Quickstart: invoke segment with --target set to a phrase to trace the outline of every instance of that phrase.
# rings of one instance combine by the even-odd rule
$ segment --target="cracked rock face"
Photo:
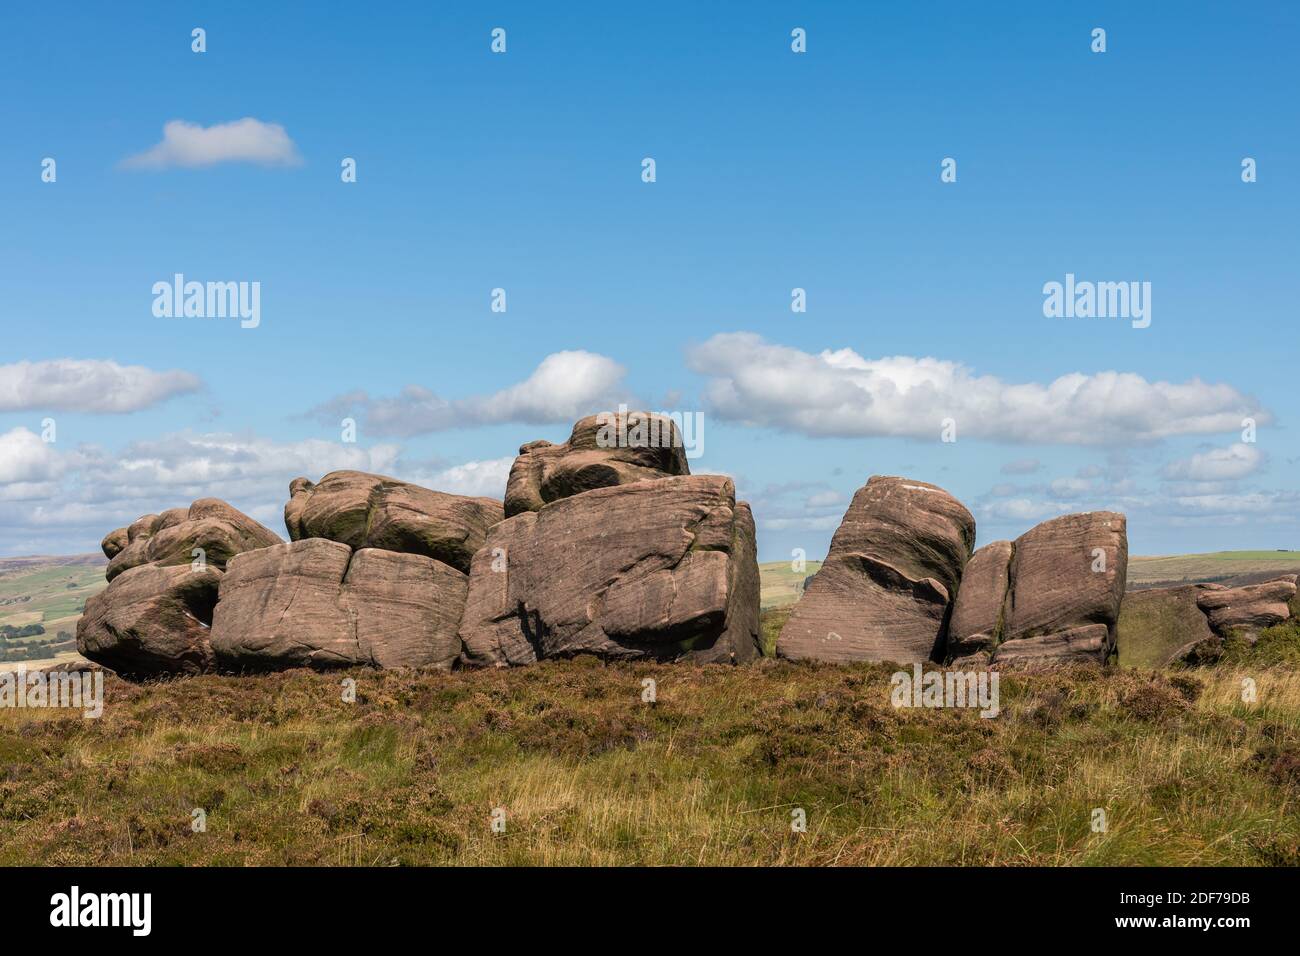
[[[210,642],[210,626],[222,573],[210,566],[193,571],[188,563],[182,566],[142,565],[118,573],[105,590],[87,599],[85,609],[77,627],[77,650],[85,657],[132,679],[168,674],[196,674],[212,669],[214,657]]]
[[[237,556],[223,577],[212,628],[212,647],[221,666],[233,669],[264,670],[303,666],[323,668],[365,665],[384,668],[427,666],[450,668],[461,652],[457,629],[467,590],[467,577],[454,568],[426,556],[365,548],[355,551],[343,543],[311,537]]]
[[[447,494],[382,476],[354,471],[335,471],[324,476],[318,484],[301,477],[290,483],[291,500],[285,505],[285,523],[292,541],[321,538],[345,544],[354,549],[373,548],[428,557],[467,573],[474,554],[483,544],[488,528],[504,518],[502,504],[496,500]]]
[[[1072,660],[1105,661],[1115,646],[1119,613],[1125,589],[1128,552],[1125,516],[1115,512],[1100,511],[1065,515],[1039,524],[1016,540],[1010,567],[1010,582],[1000,643],[993,656],[994,663],[1013,659],[1063,662]],[[1098,625],[1103,629],[1087,631],[1087,639],[1080,639],[1081,629]],[[1007,647],[1012,642],[1038,641],[1036,649],[1020,643]],[[1097,644],[1095,637],[1104,630],[1104,640]]]
[[[205,498],[194,501],[188,508],[170,509],[159,515],[144,515],[129,526],[109,533],[101,543],[102,551],[110,559],[105,575],[110,582],[129,569],[152,563],[165,566],[188,565],[195,560],[194,549],[202,549],[204,562],[220,571],[235,554],[281,543],[279,536],[220,499]]]
[[[559,445],[542,440],[522,445],[510,473],[505,496],[505,517],[511,517],[526,512],[539,510],[548,503],[598,488],[624,485],[633,482],[690,474],[680,432],[671,419],[650,413],[632,412],[625,415],[610,412],[603,416],[589,416],[576,423],[567,442]]]
[[[1008,541],[996,541],[975,551],[965,568],[950,621],[948,635],[948,654],[955,658],[993,649],[999,640],[1003,623],[1004,604],[1010,584],[1010,567],[1014,545]]]
[[[949,603],[957,591],[975,536],[975,518],[952,496],[938,486],[897,477],[874,476],[855,495],[832,541],[827,559],[809,583],[778,638],[778,657],[844,662],[886,660],[911,663],[932,659],[941,640]]]
[[[1218,585],[1189,584],[1170,587],[1129,591],[1124,596],[1118,620],[1118,642],[1119,662],[1122,666],[1159,668],[1181,658],[1200,643],[1217,640],[1205,614],[1198,606],[1198,599],[1209,590],[1221,589]]]
[[[511,517],[491,529],[486,542],[474,558],[461,634],[466,664],[482,666],[522,665],[542,659],[588,653],[608,659],[683,659],[699,662],[742,662],[759,656],[759,584],[753,520],[747,504],[735,501],[734,482],[723,476],[674,476],[587,491]]]

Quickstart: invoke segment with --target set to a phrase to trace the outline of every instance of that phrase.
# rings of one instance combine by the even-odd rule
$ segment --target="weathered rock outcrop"
[[[1283,575],[1274,580],[1255,585],[1232,587],[1209,583],[1130,591],[1125,595],[1119,619],[1119,661],[1122,666],[1157,668],[1192,656],[1201,657],[1231,636],[1253,643],[1263,629],[1289,619],[1292,615],[1291,606],[1296,594],[1297,575]]]
[[[776,653],[785,658],[837,661],[880,660],[915,662],[931,659],[941,647],[950,599],[956,594],[975,536],[975,520],[968,510],[947,492],[933,485],[897,477],[874,476],[855,495],[833,540],[825,563],[813,577],[780,634]]]
[[[998,642],[1002,633],[1005,601],[1010,584],[1010,567],[1014,546],[1010,541],[996,541],[975,551],[965,568],[950,620],[947,647],[949,656],[955,658],[992,650]]]
[[[105,575],[110,582],[126,570],[150,563],[166,566],[190,565],[195,559],[194,549],[203,549],[203,562],[220,570],[235,554],[280,543],[279,536],[222,500],[213,498],[195,500],[188,508],[170,509],[159,515],[144,515],[126,528],[118,528],[105,537],[100,546],[109,560]]]
[[[212,647],[222,668],[261,670],[303,666],[320,668],[365,665],[381,667],[428,666],[450,668],[461,652],[457,629],[467,590],[467,576],[446,564],[423,555],[366,548],[354,551],[345,544],[320,538],[309,538],[239,555],[229,565],[221,585],[212,626]]]
[[[213,652],[209,642],[210,626],[222,573],[211,566],[195,570],[187,563],[183,566],[141,565],[118,574],[103,591],[88,598],[76,632],[78,651],[84,656],[127,677],[138,678],[170,674],[192,674],[207,671],[213,666]]]
[[[285,523],[292,541],[321,538],[343,543],[356,550],[374,548],[429,557],[467,573],[473,556],[484,542],[488,528],[504,518],[502,504],[492,499],[467,497],[435,491],[387,477],[354,471],[335,471],[326,475],[316,484],[301,476],[290,483],[291,500],[285,506]]]
[[[1206,614],[1210,628],[1222,639],[1237,634],[1253,643],[1261,630],[1288,619],[1290,615],[1289,603],[1296,595],[1297,575],[1285,575],[1265,583],[1232,588],[1209,588],[1199,595],[1197,601],[1198,608]]]
[[[576,423],[567,442],[559,445],[540,440],[522,445],[511,469],[505,495],[505,516],[510,517],[524,512],[540,510],[545,504],[598,488],[616,486],[633,482],[690,474],[680,431],[671,418],[647,412],[630,412],[587,416]]]
[[[461,633],[466,664],[484,666],[525,665],[541,659],[589,653],[608,659],[687,659],[698,662],[743,662],[759,655],[759,585],[753,520],[747,504],[735,501],[734,483],[726,477],[706,475],[645,480],[587,491],[511,517],[490,529],[486,543],[474,557]]]
[[[1089,512],[1062,516],[1039,524],[1013,542],[997,541],[978,550],[966,568],[951,618],[945,655],[953,664],[1056,662],[1082,660],[1104,662],[1115,647],[1118,617],[1125,586],[1128,554],[1125,517],[1115,512]]]

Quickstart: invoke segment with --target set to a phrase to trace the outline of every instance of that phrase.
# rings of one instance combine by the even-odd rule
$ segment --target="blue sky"
[[[623,9],[607,4],[190,4],[74,5],[57,21],[29,6],[6,10],[0,77],[11,92],[0,154],[4,311],[0,394],[0,554],[87,551],[114,525],[206,494],[226,497],[278,531],[289,477],[357,466],[460,492],[499,495],[516,446],[533,438],[564,439],[574,418],[620,402],[705,415],[705,447],[692,469],[730,473],[756,510],[762,560],[822,554],[851,494],[873,473],[903,474],[945,486],[975,512],[981,542],[1015,535],[1055,513],[1108,507],[1127,512],[1133,553],[1300,547],[1296,369],[1298,7],[1292,4],[1037,4],[660,3]],[[261,324],[153,316],[151,287],[178,272],[193,280],[261,282]],[[243,160],[220,128],[199,145],[234,158],[187,167],[180,152],[153,169],[123,163],[156,147],[173,120],[208,129],[248,118],[284,130],[287,154]],[[1151,282],[1152,322],[1044,317],[1042,287],[1070,273],[1082,280]],[[358,419],[357,443],[340,442],[341,415]],[[357,160],[357,183],[339,181],[343,157]],[[507,53],[490,52],[492,28],[507,30]],[[944,157],[957,159],[957,182],[939,181]],[[790,311],[792,288],[807,290],[807,312]],[[507,312],[490,311],[491,289],[506,289]],[[191,52],[192,28],[207,30],[207,52]],[[1256,442],[1242,443],[1240,420],[1257,419]],[[1242,183],[1242,158],[1256,160],[1259,181]],[[807,30],[807,53],[791,52],[793,28]],[[1094,27],[1106,29],[1106,53],[1090,51]],[[940,441],[942,417],[956,421],[956,442]],[[56,159],[57,181],[41,182],[43,158]],[[655,158],[657,181],[641,181],[642,158]],[[55,419],[56,441],[39,441],[44,418]]]

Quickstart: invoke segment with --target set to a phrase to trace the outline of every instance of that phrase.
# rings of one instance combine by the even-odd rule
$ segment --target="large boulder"
[[[837,661],[886,660],[912,663],[932,659],[941,648],[947,611],[960,582],[975,536],[975,518],[950,494],[937,486],[904,478],[874,476],[855,495],[831,543],[827,560],[812,578],[778,638],[777,655],[788,658]]]
[[[589,653],[608,659],[685,659],[697,662],[741,662],[759,655],[759,587],[753,519],[745,502],[736,503],[733,481],[720,475],[670,477],[595,489],[510,517],[490,530],[487,541],[474,558],[461,634],[466,664],[484,666],[524,665],[543,659]]]
[[[959,657],[992,650],[1000,640],[1004,621],[1004,608],[1010,585],[1010,567],[1014,546],[1010,541],[996,541],[975,551],[965,568],[949,622],[947,650],[950,656]]]
[[[355,551],[343,543],[311,537],[240,555],[231,561],[222,582],[212,627],[212,645],[221,666],[233,669],[266,670],[303,666],[323,668],[368,665],[382,668],[428,666],[449,669],[461,652],[457,631],[467,588],[467,576],[446,564],[422,555],[366,548]]]
[[[545,504],[598,488],[621,485],[633,482],[690,474],[680,431],[670,417],[646,412],[618,412],[589,416],[576,423],[567,442],[558,445],[541,440],[523,444],[510,472],[505,497],[505,517],[542,509]]]
[[[220,499],[206,498],[194,501],[188,508],[170,509],[159,515],[151,514],[143,516],[127,527],[110,532],[100,545],[109,560],[105,575],[110,582],[126,570],[150,563],[167,566],[189,565],[196,560],[195,549],[202,549],[202,562],[221,570],[234,554],[278,544],[281,540],[275,533]]]
[[[210,642],[210,628],[222,573],[211,567],[169,566],[146,564],[119,573],[104,590],[88,598],[76,632],[78,652],[85,657],[130,678],[199,673],[212,669],[214,657]]]
[[[285,523],[292,541],[319,537],[347,545],[353,549],[374,548],[429,557],[467,573],[474,553],[483,545],[488,528],[503,519],[502,503],[488,498],[459,496],[432,490],[383,476],[354,471],[336,471],[326,475],[316,484],[301,476],[290,483],[291,500],[285,505]]]
[[[1000,642],[993,656],[994,663],[1011,660],[1074,661],[1105,661],[1115,648],[1119,613],[1125,587],[1128,553],[1125,516],[1115,512],[1100,511],[1065,515],[1039,524],[1015,541],[1009,572],[1009,587]],[[1091,629],[1081,641],[1079,628],[1103,625],[1106,638],[1098,644],[1093,638],[1098,632]],[[1040,646],[1036,648],[1020,643],[1007,647],[1012,642],[1036,641]]]

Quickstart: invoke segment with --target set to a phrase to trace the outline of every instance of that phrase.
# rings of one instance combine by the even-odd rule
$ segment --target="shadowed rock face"
[[[337,542],[312,537],[237,556],[223,579],[212,627],[212,646],[222,667],[263,671],[297,666],[330,667],[368,665],[380,667],[427,666],[449,668],[461,652],[456,631],[468,588],[465,574],[426,556],[370,549],[356,550]]]
[[[1010,541],[996,541],[975,551],[965,568],[949,624],[947,648],[950,656],[959,657],[982,651],[991,651],[1000,638],[1003,621],[1004,606],[1010,584],[1010,566],[1014,548]]]
[[[474,552],[482,546],[488,528],[504,518],[501,502],[486,498],[474,498],[443,493],[382,476],[353,471],[335,471],[315,483],[301,477],[290,483],[291,500],[285,506],[285,523],[292,541],[322,538],[345,544],[354,549],[374,548],[429,557],[467,573]]]
[[[144,515],[126,528],[118,528],[105,537],[101,546],[109,561],[105,575],[110,582],[126,570],[150,563],[162,565],[190,565],[194,559],[194,549],[202,548],[206,564],[221,570],[235,554],[280,543],[281,539],[271,531],[225,502],[215,498],[198,499],[187,508],[170,509],[159,515]]]
[[[701,663],[751,660],[759,654],[759,584],[753,521],[747,504],[736,502],[733,482],[722,476],[681,476],[595,489],[516,515],[495,526],[474,559],[461,633],[466,664],[485,666],[526,665],[540,659],[590,653],[608,659],[687,659]]]
[[[915,662],[931,659],[940,644],[951,596],[956,595],[975,535],[975,519],[954,497],[936,486],[903,478],[875,476],[856,493],[832,542],[826,561],[810,582],[780,634],[776,651],[781,657],[835,661],[883,660]]]
[[[1173,587],[1128,591],[1124,596],[1118,620],[1118,642],[1119,662],[1122,666],[1159,668],[1179,659],[1199,643],[1216,639],[1206,616],[1198,607],[1198,598],[1216,585],[1190,584]]]
[[[679,430],[670,418],[645,412],[632,412],[625,415],[614,413],[586,417],[576,423],[567,442],[558,446],[544,440],[523,444],[511,469],[505,496],[505,515],[509,517],[526,512],[540,510],[545,504],[598,488],[622,485],[632,482],[690,474]]]
[[[1224,639],[1235,635],[1253,643],[1263,629],[1291,618],[1290,602],[1295,598],[1297,575],[1283,575],[1274,580],[1255,585],[1229,588],[1219,584],[1196,584],[1131,591],[1125,594],[1119,620],[1119,662],[1124,666],[1157,668],[1202,652],[1207,648],[1221,648]]]
[[[84,613],[77,625],[77,650],[84,656],[127,677],[138,678],[168,674],[196,674],[212,669],[214,657],[209,638],[213,611],[222,574],[211,566],[193,571],[187,562],[184,566],[141,565],[117,574],[105,590],[87,599]]]

